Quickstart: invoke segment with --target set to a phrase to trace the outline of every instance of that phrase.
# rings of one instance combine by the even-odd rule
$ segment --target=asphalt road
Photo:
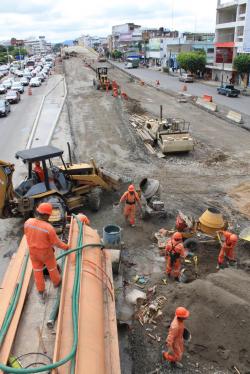
[[[203,96],[204,94],[213,96],[213,101],[218,104],[225,106],[235,111],[240,112],[244,114],[250,115],[250,98],[246,96],[241,96],[237,98],[227,97],[223,95],[218,95],[216,87],[212,86],[203,83],[197,82],[191,83],[186,83],[187,87],[187,93],[196,96]],[[143,68],[129,69],[125,69],[124,64],[125,63],[121,63],[112,61],[113,64],[146,82],[152,84],[156,85],[156,80],[160,80],[160,87],[175,92],[180,92],[182,87],[184,83],[179,81],[178,77],[173,77],[159,71],[155,71],[150,69]]]

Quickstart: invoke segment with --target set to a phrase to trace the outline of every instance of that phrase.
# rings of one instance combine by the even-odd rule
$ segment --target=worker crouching
[[[237,235],[227,231],[220,231],[219,230],[218,235],[222,234],[225,240],[221,247],[218,259],[217,269],[222,268],[224,264],[224,263],[226,259],[229,263],[231,262],[235,263],[236,262],[235,257],[235,248],[238,240],[238,236]]]
[[[176,231],[168,241],[167,241],[165,250],[166,256],[166,272],[169,277],[171,277],[171,274],[178,282],[179,278],[181,270],[181,261],[185,256],[185,250],[183,244],[182,237],[181,233],[177,232]]]
[[[66,250],[70,247],[59,239],[53,226],[48,221],[52,211],[52,205],[49,203],[41,203],[38,207],[36,213],[36,218],[31,218],[26,221],[24,227],[24,233],[25,233],[30,255],[36,287],[42,299],[44,300],[45,294],[45,283],[43,271],[44,266],[46,266],[51,280],[56,288],[61,282],[61,277],[57,267],[57,265],[53,247],[57,247]]]
[[[138,204],[141,211],[141,204],[139,196],[135,189],[134,185],[130,185],[127,190],[122,196],[120,200],[120,203],[125,203],[124,208],[124,213],[125,219],[128,219],[131,226],[135,228],[136,203],[137,204]]]
[[[175,317],[172,322],[170,326],[169,332],[166,340],[167,350],[163,352],[163,359],[167,361],[170,365],[172,367],[182,368],[184,366],[180,362],[182,358],[184,351],[184,328],[185,330],[184,322],[190,315],[189,311],[183,307],[178,307],[175,312]]]

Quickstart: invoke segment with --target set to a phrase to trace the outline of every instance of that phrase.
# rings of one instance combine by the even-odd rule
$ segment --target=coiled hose
[[[84,245],[82,244],[83,238],[83,226],[80,220],[74,215],[73,215],[77,222],[79,228],[76,248],[69,250],[59,255],[56,259],[57,261],[62,258],[76,251],[76,261],[74,281],[72,296],[72,309],[73,331],[73,342],[70,353],[60,360],[51,364],[37,368],[15,369],[0,363],[0,368],[4,373],[21,374],[38,373],[51,370],[63,365],[71,360],[71,369],[70,374],[75,374],[75,357],[77,349],[78,339],[78,312],[80,289],[80,281],[82,257],[82,249],[89,247],[99,247],[103,248],[103,244],[97,243]],[[29,257],[26,253],[19,282],[16,286],[13,296],[0,331],[0,346],[1,346],[7,332],[16,309],[21,291],[26,270]]]

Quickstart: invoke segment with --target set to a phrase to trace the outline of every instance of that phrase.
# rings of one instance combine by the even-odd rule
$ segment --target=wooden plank
[[[8,360],[12,347],[21,315],[30,281],[32,272],[32,266],[30,260],[28,262],[22,288],[17,306],[8,331],[0,350],[0,362],[6,364]],[[8,286],[8,279],[10,283],[9,286],[16,288],[15,287],[16,283],[18,280],[22,266],[23,259],[27,250],[27,246],[25,238],[23,238],[19,247],[17,254],[10,265],[7,270],[7,274],[3,283],[5,287],[1,289],[0,298],[6,306],[6,298],[10,302],[13,292],[9,294],[7,292],[11,289]],[[15,262],[18,267],[17,269],[13,268],[13,264],[15,267]],[[2,307],[1,306],[1,315],[7,312],[3,313]]]

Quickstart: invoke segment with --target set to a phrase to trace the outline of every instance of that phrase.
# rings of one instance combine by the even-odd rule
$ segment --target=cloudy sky
[[[23,38],[34,36],[45,35],[49,41],[61,41],[74,38],[84,34],[103,36],[110,34],[112,25],[129,22],[133,22],[140,25],[145,26],[173,28],[181,31],[202,32],[213,32],[215,25],[215,17],[217,0],[136,0],[88,0],[0,0],[0,40],[9,39],[10,37]]]

